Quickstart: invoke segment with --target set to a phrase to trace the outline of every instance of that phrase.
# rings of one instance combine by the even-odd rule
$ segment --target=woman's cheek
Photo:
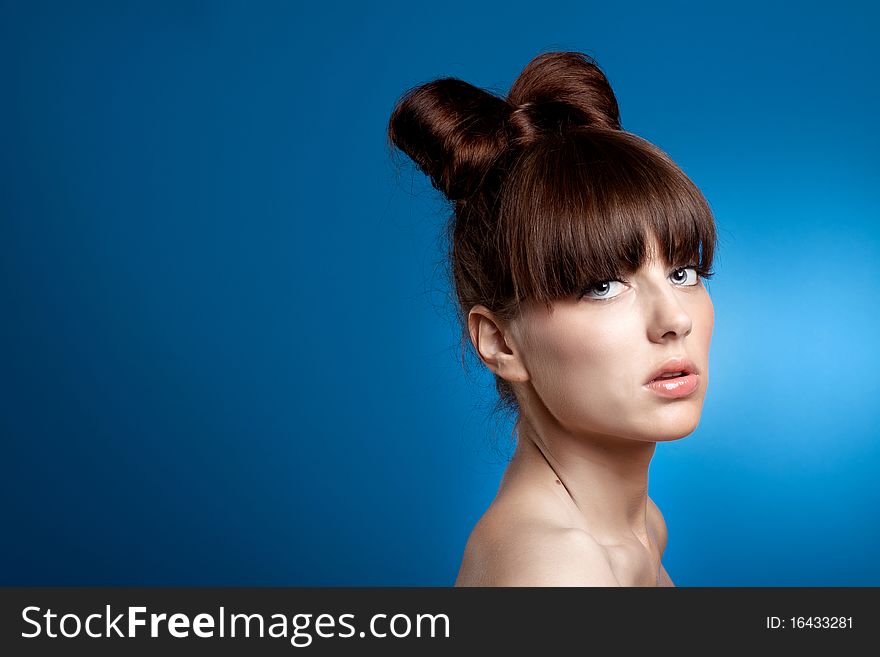
[[[607,366],[610,355],[605,344],[600,350],[594,346],[603,344],[599,338],[569,331],[561,336],[557,335],[547,340],[534,370],[535,388],[550,411],[561,421],[566,418],[576,422],[595,415],[607,401],[609,376],[613,377]]]

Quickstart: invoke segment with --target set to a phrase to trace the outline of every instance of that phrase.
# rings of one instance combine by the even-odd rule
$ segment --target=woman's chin
[[[651,441],[659,442],[674,441],[692,434],[699,424],[700,418],[700,408],[680,409],[671,412],[659,414],[650,420],[644,432]]]

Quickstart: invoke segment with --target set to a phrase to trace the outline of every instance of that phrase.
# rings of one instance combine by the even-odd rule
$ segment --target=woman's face
[[[698,424],[708,383],[710,342],[714,323],[713,303],[702,281],[693,269],[677,269],[651,258],[625,282],[613,281],[595,286],[586,297],[556,303],[551,315],[544,306],[531,307],[511,325],[522,367],[528,372],[528,382],[514,383],[528,399],[536,394],[549,412],[565,429],[649,441],[673,440],[690,434]],[[658,368],[673,356],[689,359],[699,371],[697,388],[686,397],[666,398],[644,385]]]

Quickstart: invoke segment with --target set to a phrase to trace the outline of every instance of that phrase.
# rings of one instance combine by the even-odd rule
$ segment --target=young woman
[[[592,59],[580,52],[548,52],[533,59],[518,77],[505,99],[452,77],[435,80],[409,90],[398,102],[389,121],[389,140],[410,157],[454,205],[447,234],[464,348],[469,343],[494,375],[500,404],[515,415],[516,448],[495,498],[467,540],[456,586],[674,586],[661,561],[667,538],[663,515],[648,495],[648,470],[657,442],[687,437],[698,425],[706,392],[714,310],[703,280],[710,277],[716,239],[715,222],[704,196],[665,152],[621,127],[617,101],[606,77]]]

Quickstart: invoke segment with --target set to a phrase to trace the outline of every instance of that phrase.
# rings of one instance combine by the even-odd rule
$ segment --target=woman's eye
[[[695,267],[683,267],[675,270],[670,277],[674,282],[682,286],[691,286],[695,285],[700,281]],[[687,272],[692,272],[692,275],[688,275]]]
[[[621,281],[613,280],[601,281],[587,287],[583,292],[582,297],[586,297],[594,299],[602,300],[614,298],[620,294],[613,294],[613,285],[617,284],[621,286],[625,285]]]
[[[625,287],[625,283],[617,280],[605,280],[590,285],[581,293],[581,298],[585,297],[596,300],[602,301],[616,298],[622,292]],[[681,267],[673,271],[670,278],[677,286],[696,286],[699,282],[699,277],[696,266],[690,266],[686,267]],[[615,285],[620,286],[615,293]]]

